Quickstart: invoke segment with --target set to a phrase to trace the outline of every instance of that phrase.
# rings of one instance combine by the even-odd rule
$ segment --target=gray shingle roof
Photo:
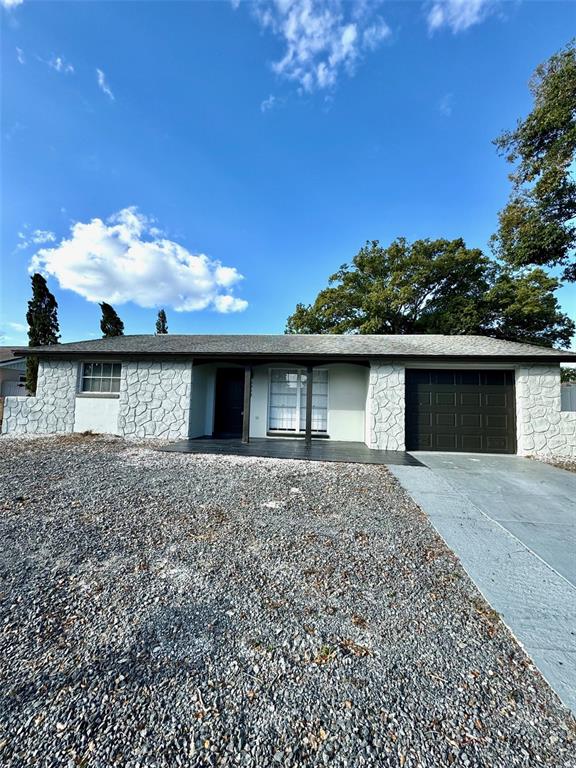
[[[16,356],[12,348],[10,347],[0,347],[0,362],[3,362],[13,360],[17,357],[20,357],[21,355]]]
[[[369,358],[374,357],[400,358],[405,357],[458,357],[471,358],[484,357],[530,359],[576,360],[576,352],[564,351],[479,336],[453,335],[271,335],[168,335],[130,335],[112,338],[82,341],[35,348],[26,347],[13,350],[18,354],[64,355],[83,356],[119,355],[149,357],[176,356],[202,357],[207,356],[231,357],[238,356],[339,356]]]

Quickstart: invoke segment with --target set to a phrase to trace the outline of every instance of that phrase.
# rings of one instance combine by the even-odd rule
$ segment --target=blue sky
[[[158,302],[167,309],[170,332],[281,332],[297,301],[310,302],[340,264],[350,260],[367,239],[464,237],[468,244],[485,248],[509,191],[507,167],[490,142],[531,108],[527,82],[536,65],[567,43],[576,26],[576,5],[572,2],[362,2],[342,4],[300,0],[252,4],[221,2],[45,2],[0,0],[2,85],[1,344],[26,343],[25,316],[31,265],[43,269],[58,300],[63,341],[100,336],[98,299],[114,303],[129,333],[153,332]],[[559,292],[564,310],[576,316],[576,286]]]

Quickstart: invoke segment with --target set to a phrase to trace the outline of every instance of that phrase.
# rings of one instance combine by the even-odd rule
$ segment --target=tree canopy
[[[477,334],[544,345],[568,345],[575,328],[573,321],[561,312],[554,293],[559,283],[538,267],[518,275],[483,254],[481,250],[467,248],[463,240],[419,240],[412,243],[400,237],[385,249],[376,241],[368,241],[349,264],[342,265],[310,306],[299,303],[287,322],[286,333],[397,333]]]
[[[103,334],[103,338],[115,337],[124,335],[124,324],[112,306],[105,302],[101,302],[100,306],[102,313],[100,324],[100,327]]]
[[[29,301],[26,317],[28,325],[28,332],[29,346],[40,346],[58,343],[60,337],[57,312],[58,306],[56,299],[49,289],[45,278],[40,273],[36,273],[31,277],[32,289],[32,297]],[[29,392],[33,394],[36,392],[38,369],[38,359],[34,357],[28,357],[26,371],[26,386]]]
[[[513,186],[509,201],[499,215],[499,229],[492,239],[496,254],[514,267],[537,265],[550,267],[564,265],[564,280],[576,281],[576,263],[573,258],[576,245],[576,182],[574,175],[576,152],[576,47],[573,39],[567,46],[537,68],[530,83],[530,88],[534,101],[533,109],[525,119],[518,122],[515,129],[504,133],[494,141],[498,148],[515,167],[510,176]]]
[[[158,335],[167,334],[168,332],[167,318],[165,310],[161,308],[158,313],[156,323],[156,334]]]

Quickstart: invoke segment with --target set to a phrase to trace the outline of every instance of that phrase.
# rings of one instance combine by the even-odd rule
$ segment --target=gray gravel
[[[533,456],[533,458],[561,469],[564,469],[568,471],[576,472],[576,457],[572,458],[568,457],[554,456]]]
[[[149,768],[168,766],[350,766],[575,766],[575,723],[412,501],[384,467],[225,457],[165,454],[118,440],[65,437],[33,440],[0,439],[0,764],[4,766],[59,766]]]

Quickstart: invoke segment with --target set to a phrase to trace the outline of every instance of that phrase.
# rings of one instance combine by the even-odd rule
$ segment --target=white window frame
[[[119,397],[120,384],[122,373],[122,362],[106,360],[89,360],[81,362],[79,374],[78,392],[81,396],[94,397]],[[89,375],[87,376],[85,372],[87,365],[104,365],[119,366],[119,376],[112,375],[108,376],[101,375],[99,376]],[[85,379],[97,380],[101,381],[105,380],[111,382],[109,391],[95,391],[84,389],[84,383]],[[118,381],[118,390],[112,390],[112,381]]]
[[[305,435],[305,430],[300,429],[301,415],[301,386],[297,386],[297,403],[296,408],[297,412],[298,428],[294,430],[274,428],[270,427],[271,397],[272,375],[273,371],[287,371],[292,373],[296,373],[300,376],[307,373],[307,369],[303,367],[280,365],[272,366],[268,370],[267,408],[266,419],[266,430],[267,434],[276,435],[292,435],[301,437]],[[326,430],[312,430],[312,434],[317,436],[328,437],[330,426],[329,422],[330,416],[330,402],[329,369],[325,367],[315,367],[314,371],[321,370],[326,372],[326,385],[327,389],[326,400]]]

